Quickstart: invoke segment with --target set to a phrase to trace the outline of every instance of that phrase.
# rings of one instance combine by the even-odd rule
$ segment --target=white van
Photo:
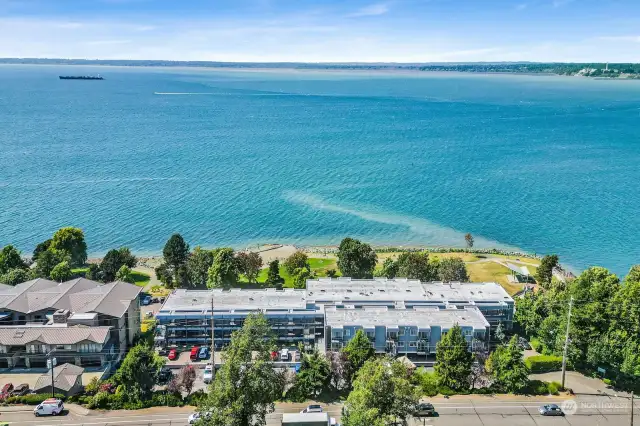
[[[280,353],[280,360],[283,361],[288,361],[289,359],[289,350],[287,349],[282,349]]]
[[[37,406],[34,410],[34,414],[37,418],[42,415],[51,415],[55,416],[62,413],[64,406],[62,401],[58,399],[53,398],[49,398]]]

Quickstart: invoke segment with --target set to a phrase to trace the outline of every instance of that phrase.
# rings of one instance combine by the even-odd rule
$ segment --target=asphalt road
[[[538,408],[549,401],[532,399],[520,400],[488,400],[442,401],[434,402],[437,413],[435,417],[409,420],[409,426],[445,425],[450,426],[545,426],[549,425],[578,426],[629,426],[630,399],[626,398],[588,396],[576,398],[569,406],[575,408],[575,413],[560,417],[543,417],[538,412]],[[11,425],[40,426],[144,426],[182,426],[187,424],[188,410],[182,409],[163,409],[162,412],[147,413],[133,412],[115,412],[93,413],[86,416],[70,413],[59,417],[35,418],[31,412],[0,412],[0,422],[7,422]],[[276,412],[269,415],[266,422],[270,426],[280,425],[282,412],[297,412],[300,407],[294,404],[288,404],[277,407]],[[332,404],[326,411],[339,420],[341,406]],[[635,415],[640,423],[640,401],[636,401]],[[562,406],[562,399],[555,402]]]

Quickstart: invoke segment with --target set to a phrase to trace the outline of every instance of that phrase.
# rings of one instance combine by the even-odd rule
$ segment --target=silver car
[[[539,409],[540,414],[544,416],[564,416],[564,412],[562,411],[560,407],[555,404],[550,404],[542,406]]]

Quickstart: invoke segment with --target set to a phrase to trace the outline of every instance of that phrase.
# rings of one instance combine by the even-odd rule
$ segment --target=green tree
[[[353,388],[348,397],[343,410],[342,425],[347,426],[385,426],[400,420],[403,424],[415,410],[419,401],[420,393],[419,389],[411,383],[409,373],[403,364],[390,358],[377,358],[367,361],[359,371],[353,384]]]
[[[301,362],[300,369],[295,378],[295,382],[292,388],[287,392],[287,396],[296,401],[303,401],[307,399],[314,399],[318,397],[322,391],[328,387],[331,377],[331,370],[329,361],[321,354],[317,350],[309,354],[303,354]]]
[[[303,251],[297,251],[291,255],[284,261],[283,265],[286,271],[290,275],[294,275],[296,270],[302,268],[311,269],[309,263],[308,257]]]
[[[153,348],[145,344],[138,344],[130,349],[113,378],[114,384],[123,386],[123,390],[122,394],[126,395],[128,400],[133,402],[138,401],[143,401],[151,398],[153,387],[157,384],[160,371],[164,365],[164,359],[158,356]]]
[[[555,255],[547,255],[542,258],[540,265],[537,269],[536,278],[537,283],[544,288],[548,288],[551,283],[553,275],[553,269],[558,266],[559,262],[558,256],[554,254]]]
[[[247,277],[248,283],[253,283],[257,282],[257,278],[263,263],[262,259],[258,253],[252,252],[241,252],[236,255],[236,259],[238,266],[239,272]]]
[[[126,265],[122,265],[120,269],[118,271],[115,277],[117,281],[121,281],[129,283],[133,283],[134,281],[131,269]]]
[[[163,262],[155,268],[155,273],[157,278],[168,288],[172,288],[174,284],[174,278],[173,271],[169,268],[167,264]]]
[[[468,349],[468,343],[463,334],[460,326],[454,325],[441,339],[437,344],[436,349],[436,360],[435,371],[438,376],[440,385],[456,391],[464,390],[468,388],[474,356]]]
[[[26,269],[27,267],[21,256],[21,252],[11,245],[6,245],[0,252],[0,275],[8,272],[13,269]]]
[[[474,238],[471,233],[467,233],[465,236],[465,240],[467,248],[469,249],[473,248],[474,242]]]
[[[358,329],[353,337],[341,351],[346,355],[347,364],[345,366],[345,379],[349,385],[352,381],[357,371],[370,359],[375,356],[375,351],[370,340],[362,329]]]
[[[213,251],[204,249],[199,246],[194,248],[187,261],[186,268],[190,285],[197,288],[206,288],[209,270],[213,264],[215,255]]]
[[[51,273],[55,266],[65,261],[68,263],[69,256],[64,253],[51,250],[47,250],[39,255],[38,258],[35,269],[36,276],[43,278],[50,278]]]
[[[293,284],[294,288],[301,289],[306,288],[306,283],[308,279],[312,279],[313,276],[309,269],[305,268],[300,268],[294,271],[293,278]]]
[[[404,252],[397,259],[398,267],[397,276],[412,279],[417,279],[424,282],[436,280],[437,278],[437,269],[429,259],[429,254],[425,252],[421,253],[415,252]]]
[[[639,265],[635,265],[631,267],[628,273],[625,277],[625,281],[626,283],[633,282],[640,283],[640,263]]]
[[[493,334],[495,340],[501,343],[505,343],[506,339],[506,337],[502,323],[503,322],[499,322]]]
[[[377,261],[377,255],[371,246],[356,239],[346,238],[341,241],[337,254],[338,259],[337,264],[342,276],[360,279],[372,278]]]
[[[265,284],[268,287],[277,287],[278,285],[282,287],[283,280],[279,273],[279,262],[277,259],[270,262],[269,265],[267,277]]]
[[[56,265],[51,271],[50,276],[53,281],[62,282],[69,280],[72,276],[72,272],[70,267],[67,261],[63,261]]]
[[[386,278],[391,279],[395,278],[397,276],[399,267],[398,262],[390,257],[383,262],[382,269],[379,275]]]
[[[500,391],[508,393],[514,393],[522,391],[529,383],[529,371],[524,362],[523,353],[518,344],[518,336],[514,335],[511,339],[508,344],[499,346],[491,354],[486,362],[486,369],[493,379],[494,384]]]
[[[212,265],[208,272],[208,277],[207,286],[210,288],[230,288],[237,283],[238,273],[237,263],[235,258],[233,249],[229,248],[224,248],[217,251]]]
[[[189,256],[189,246],[180,234],[175,233],[167,241],[163,249],[163,257],[165,262],[171,269],[174,273],[181,267],[185,266]]]
[[[438,277],[440,281],[447,282],[457,281],[462,282],[468,282],[469,278],[465,264],[465,263],[460,257],[451,257],[440,260],[437,270]]]
[[[15,268],[11,269],[5,273],[0,275],[0,283],[14,286],[21,283],[31,280],[31,275],[29,269]]]
[[[198,405],[198,411],[206,415],[201,424],[221,426],[266,426],[266,415],[274,411],[274,401],[280,398],[284,389],[284,374],[276,372],[270,355],[275,343],[268,323],[263,315],[251,315],[246,318],[242,329],[233,332],[230,344],[223,353],[224,362],[216,374],[210,387],[207,398]]]
[[[66,227],[58,230],[53,236],[49,250],[65,253],[69,256],[69,265],[73,267],[81,266],[85,264],[87,259],[87,245],[85,241],[84,233],[81,229],[72,227]]]
[[[100,269],[99,265],[93,263],[91,264],[90,264],[87,271],[85,275],[85,278],[90,280],[97,281],[102,281],[103,279],[103,275]]]
[[[138,260],[131,253],[128,247],[120,247],[122,248],[109,250],[101,261],[100,267],[102,278],[105,282],[111,282],[115,280],[119,270],[124,266],[126,266],[130,269],[136,266]]]
[[[32,259],[34,262],[37,261],[40,254],[46,251],[50,248],[53,239],[49,239],[45,241],[38,244],[34,250],[32,255]]]

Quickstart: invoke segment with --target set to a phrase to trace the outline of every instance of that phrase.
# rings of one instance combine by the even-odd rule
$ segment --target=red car
[[[198,358],[199,347],[197,346],[193,346],[190,352],[190,359],[193,361],[197,360]]]
[[[13,392],[14,387],[12,383],[8,383],[3,386],[1,391],[0,392],[0,398],[8,398],[11,394],[12,390]]]
[[[168,354],[168,360],[174,360],[178,358],[178,354],[176,349],[171,349]]]

